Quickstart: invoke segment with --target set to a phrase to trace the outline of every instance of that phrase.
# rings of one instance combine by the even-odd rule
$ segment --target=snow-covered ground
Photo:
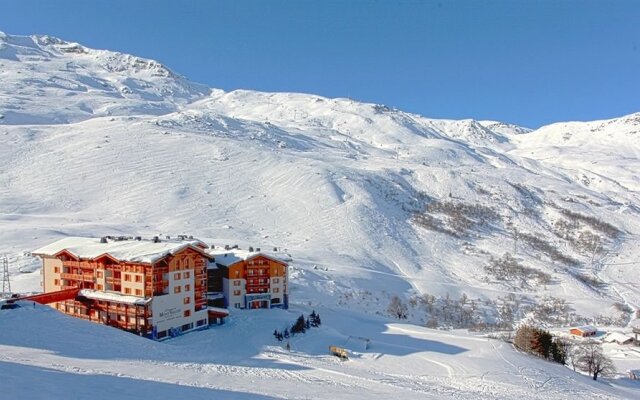
[[[341,310],[319,309],[324,324],[291,340],[291,352],[272,338],[271,331],[289,324],[301,312],[308,313],[309,309],[235,312],[227,325],[185,335],[167,342],[157,343],[112,328],[73,319],[44,306],[33,309],[29,303],[20,309],[0,312],[0,326],[13,328],[3,330],[0,340],[0,376],[3,382],[3,393],[9,398],[47,399],[56,398],[139,398],[140,394],[170,398],[336,398],[347,399],[372,398],[443,399],[602,398],[631,398],[638,387],[599,383],[562,367],[517,352],[504,342],[459,332],[442,332]],[[344,346],[352,351],[350,360],[342,361],[328,354],[328,344]],[[363,336],[371,340],[366,351],[362,341],[348,336]]]
[[[640,121],[637,114],[606,121],[555,124],[535,130],[493,121],[437,120],[374,104],[302,94],[235,91],[229,93],[192,83],[157,62],[103,50],[93,50],[52,37],[0,36],[0,252],[8,255],[14,292],[40,291],[39,263],[29,252],[64,236],[189,234],[216,245],[235,244],[273,249],[292,259],[291,296],[295,307],[315,307],[337,324],[299,344],[297,359],[259,341],[248,354],[238,345],[239,361],[283,357],[282,363],[317,362],[313,374],[334,365],[356,389],[343,389],[357,398],[360,372],[397,373],[417,385],[441,375],[418,351],[389,351],[379,359],[365,354],[344,365],[325,358],[327,345],[338,335],[348,335],[346,315],[363,326],[362,335],[378,337],[378,342],[413,348],[413,336],[471,350],[456,354],[438,353],[433,359],[448,366],[472,364],[498,365],[513,385],[530,394],[529,375],[508,364],[525,358],[502,345],[462,334],[450,335],[417,327],[429,323],[445,326],[507,325],[531,317],[550,326],[577,323],[627,324],[632,312],[640,307],[640,279],[636,271],[640,223],[637,173]],[[160,348],[179,346],[185,354],[200,354],[189,345],[215,336],[216,345],[251,327],[272,327],[282,318],[278,312],[258,317],[237,315],[233,324],[164,344]],[[389,325],[387,307],[394,294],[409,305],[407,326]],[[446,381],[443,395],[457,396],[484,387],[477,382],[465,390],[466,372],[454,370],[465,378]],[[219,385],[216,389],[290,397],[293,393],[250,389],[229,371],[230,386]],[[451,317],[444,307],[462,298],[460,309],[472,317]],[[369,386],[382,397],[395,386],[382,383]],[[570,393],[552,384],[547,398]],[[37,365],[22,366],[25,370],[50,376]],[[555,367],[532,360],[539,370],[556,371]],[[24,355],[38,364],[43,353]],[[411,373],[404,370],[405,363],[422,372]],[[392,336],[399,328],[416,332]],[[177,377],[180,384],[189,385],[196,381]],[[193,389],[190,398],[208,393]],[[473,366],[468,374],[484,375]],[[340,373],[323,372],[337,380]],[[501,388],[504,398],[512,391]]]

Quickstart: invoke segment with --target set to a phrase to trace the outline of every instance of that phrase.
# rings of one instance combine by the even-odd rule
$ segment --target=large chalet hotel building
[[[212,252],[205,243],[182,236],[177,239],[158,239],[144,240],[139,237],[105,237],[101,238],[67,237],[32,252],[43,259],[42,282],[45,302],[64,313],[84,319],[113,326],[156,339],[161,339],[204,327],[229,315],[226,308],[257,308],[288,307],[287,263],[259,252],[248,252],[236,249]]]

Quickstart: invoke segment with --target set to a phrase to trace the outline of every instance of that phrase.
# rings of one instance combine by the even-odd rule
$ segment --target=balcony
[[[61,279],[68,280],[72,280],[84,282],[91,282],[93,283],[95,281],[93,275],[69,274],[71,273],[61,273],[60,275]]]

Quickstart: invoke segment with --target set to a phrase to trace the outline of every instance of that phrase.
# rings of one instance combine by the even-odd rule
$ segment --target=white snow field
[[[637,387],[622,378],[594,383],[567,369],[518,354],[507,345],[467,334],[421,328],[426,324],[448,328],[506,327],[528,318],[555,328],[587,323],[626,326],[640,305],[640,277],[637,273],[640,214],[638,189],[640,113],[607,121],[560,123],[534,130],[494,121],[430,119],[386,106],[303,94],[213,90],[191,82],[154,61],[83,46],[47,36],[13,36],[0,33],[0,254],[8,255],[13,292],[39,292],[39,262],[29,251],[66,236],[189,234],[214,245],[235,244],[273,249],[291,261],[291,298],[295,312],[235,312],[231,324],[163,343],[152,343],[108,328],[73,320],[45,309],[0,312],[1,373],[18,390],[41,390],[50,398],[63,398],[68,386],[127,391],[135,387],[189,397],[389,397],[400,391],[414,397],[629,397]],[[295,340],[292,354],[273,347],[271,331],[312,308],[322,311],[324,328]],[[345,364],[327,356],[329,344],[343,344],[349,335],[370,337],[377,345]],[[391,320],[386,308],[395,294],[408,305],[407,320]],[[461,305],[453,318],[445,308],[453,301]],[[99,345],[83,344],[89,336],[104,338]],[[434,295],[434,310],[422,300]]]
[[[292,399],[325,398],[490,399],[607,398],[631,398],[634,388],[595,382],[564,367],[548,363],[516,352],[506,343],[466,334],[436,331],[413,325],[392,323],[387,320],[340,310],[320,309],[323,325],[291,340],[291,351],[286,350],[269,334],[308,309],[235,312],[227,325],[185,335],[168,342],[158,343],[105,326],[83,322],[61,314],[45,306],[31,307],[31,303],[23,303],[23,308],[0,313],[0,325],[14,328],[4,330],[0,339],[0,375],[7,398],[49,399],[54,398],[136,399],[142,393],[149,397],[204,399],[217,398],[285,398]],[[343,344],[353,349],[350,361],[344,361],[327,354],[327,343]],[[348,335],[365,335],[372,340],[367,351],[357,339],[349,339]]]

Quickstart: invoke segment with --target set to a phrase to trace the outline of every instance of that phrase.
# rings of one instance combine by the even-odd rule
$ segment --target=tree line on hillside
[[[617,325],[622,326],[627,323],[632,311],[623,305],[615,303],[613,305],[617,312],[588,318],[578,315],[572,307],[563,299],[551,296],[533,297],[511,293],[492,299],[471,298],[464,293],[458,298],[454,298],[448,293],[440,297],[426,293],[405,299],[397,295],[392,295],[386,309],[386,314],[401,320],[422,321],[428,328],[461,329],[468,329],[476,331],[505,330],[513,330],[518,321],[527,316],[532,316],[539,324],[558,325],[577,325],[586,324]],[[361,296],[369,296],[365,293]]]

